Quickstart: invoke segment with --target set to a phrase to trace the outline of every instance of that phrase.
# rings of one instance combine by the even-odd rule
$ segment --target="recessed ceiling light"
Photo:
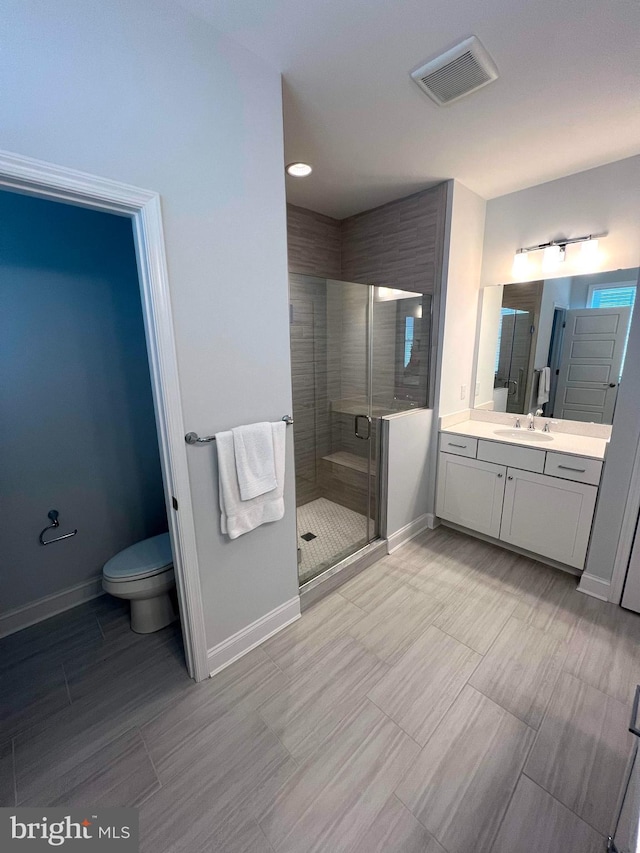
[[[299,162],[295,162],[287,165],[286,170],[287,174],[294,177],[305,177],[311,174],[312,170],[311,166],[305,163]]]

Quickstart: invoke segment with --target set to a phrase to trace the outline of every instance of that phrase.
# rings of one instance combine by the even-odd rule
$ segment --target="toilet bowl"
[[[130,600],[131,612],[131,627],[134,632],[144,634],[158,631],[177,619],[177,613],[170,593],[175,585],[173,559],[169,534],[165,533],[136,543],[120,552],[104,564],[102,584],[104,591],[116,597]]]

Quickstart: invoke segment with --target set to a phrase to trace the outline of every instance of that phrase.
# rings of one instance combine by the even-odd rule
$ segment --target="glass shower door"
[[[322,279],[308,276],[290,275],[290,316],[299,562],[299,578],[301,586],[363,547],[378,535],[377,467],[379,430],[373,415],[371,395],[371,334],[372,288],[366,285]]]
[[[508,388],[507,395],[506,412],[523,413],[527,411],[527,385],[529,373],[529,364],[531,356],[532,334],[534,317],[533,312],[502,307],[496,369],[496,384]]]

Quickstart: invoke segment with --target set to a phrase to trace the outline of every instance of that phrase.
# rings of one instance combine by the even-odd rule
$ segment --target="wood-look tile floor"
[[[301,619],[212,679],[197,685],[188,679],[177,627],[144,637],[131,633],[124,604],[106,596],[0,641],[0,805],[129,805],[139,807],[143,851],[198,853],[532,853],[589,853],[603,850],[632,743],[627,728],[635,685],[640,681],[640,616],[577,593],[575,578],[445,528],[424,534],[368,569],[304,613]]]

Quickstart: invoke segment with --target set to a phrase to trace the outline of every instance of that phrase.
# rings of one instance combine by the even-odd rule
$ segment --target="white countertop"
[[[440,430],[444,433],[461,435],[547,451],[553,451],[600,460],[604,460],[608,443],[606,439],[568,433],[550,432],[551,441],[535,441],[527,440],[526,417],[523,417],[524,424],[521,429],[522,437],[512,438],[496,434],[496,430],[510,429],[507,425],[477,420],[467,420]]]

